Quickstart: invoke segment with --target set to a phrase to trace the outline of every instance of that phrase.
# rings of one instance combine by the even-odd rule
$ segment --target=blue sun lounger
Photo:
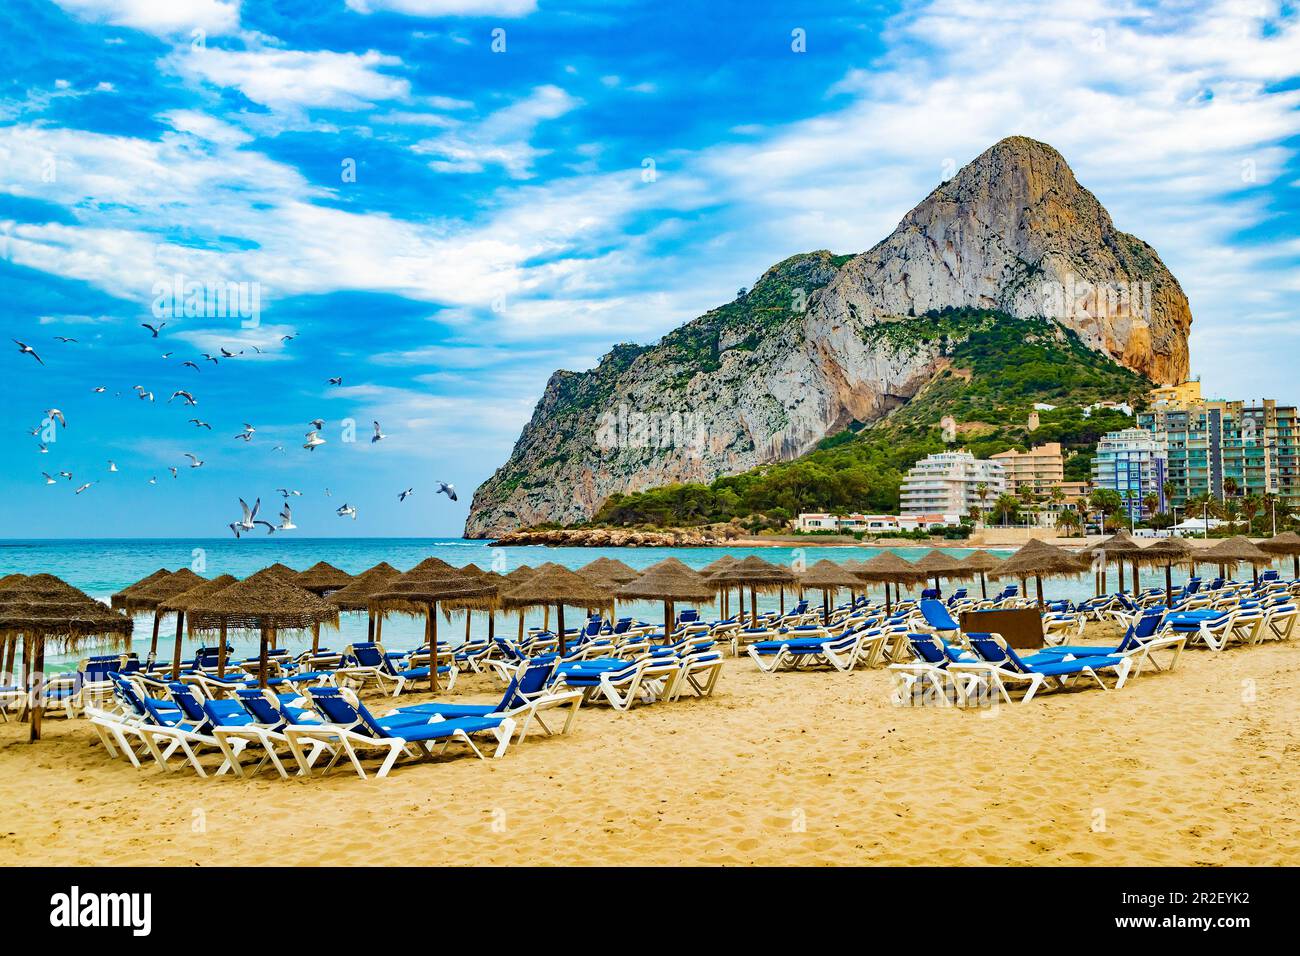
[[[1144,662],[1150,661],[1156,670],[1174,669],[1187,641],[1187,633],[1169,632],[1162,635],[1157,635],[1164,616],[1162,609],[1143,614],[1135,624],[1129,626],[1119,644],[1112,648],[1084,645],[1061,645],[1042,649],[1039,656],[1053,655],[1062,658],[1069,656],[1076,658],[1102,656],[1120,656],[1134,659],[1134,669],[1131,676],[1135,677],[1140,674]],[[1171,650],[1171,657],[1164,668],[1151,654],[1160,650]]]
[[[441,752],[453,741],[464,743],[481,759],[486,759],[471,737],[483,733],[491,734],[498,741],[494,756],[498,758],[504,754],[513,735],[515,722],[506,716],[472,717],[445,720],[433,715],[418,721],[390,721],[376,717],[347,690],[331,687],[309,688],[307,695],[324,720],[320,725],[294,724],[283,729],[300,766],[309,772],[310,766],[301,750],[304,743],[322,742],[334,748],[336,754],[322,772],[327,773],[345,754],[361,778],[367,776],[359,757],[360,752],[376,750],[385,752],[377,776],[384,778],[402,753],[419,753],[429,757]]]
[[[982,674],[1007,703],[1013,702],[1007,687],[1008,683],[1026,685],[1022,702],[1027,703],[1044,687],[1063,687],[1079,676],[1088,676],[1104,689],[1107,689],[1098,672],[1112,672],[1116,678],[1115,689],[1122,689],[1133,663],[1127,657],[1099,655],[1066,660],[1052,654],[1040,654],[1022,658],[999,637],[988,633],[968,633],[967,637],[973,652],[979,658],[978,662],[952,662],[948,669]]]

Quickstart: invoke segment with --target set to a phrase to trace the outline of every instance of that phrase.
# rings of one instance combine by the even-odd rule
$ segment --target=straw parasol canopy
[[[750,555],[730,566],[714,572],[708,579],[719,589],[734,586],[749,589],[751,608],[751,623],[757,627],[757,594],[761,592],[768,593],[779,591],[783,594],[786,587],[794,586],[798,583],[792,570],[769,563],[755,555]]]
[[[978,575],[981,587],[981,596],[987,599],[987,586],[986,575],[990,572],[996,571],[1002,564],[1002,559],[985,550],[976,550],[961,560],[960,565],[973,575]]]
[[[130,614],[146,611],[153,611],[153,622],[149,655],[149,660],[153,660],[156,654],[161,620],[165,612],[159,606],[165,601],[203,582],[203,578],[187,568],[183,568],[138,587],[132,587],[121,593],[121,602],[116,606]],[[178,615],[177,630],[179,636],[181,621]]]
[[[1293,577],[1300,579],[1300,536],[1293,531],[1286,531],[1271,538],[1259,542],[1258,547],[1262,550],[1275,556],[1291,556],[1293,560]]]
[[[290,581],[294,581],[299,573],[292,568],[281,562],[276,562],[260,570],[263,572],[270,572],[285,578]]]
[[[231,628],[258,632],[260,640],[259,661],[259,685],[266,687],[267,653],[270,641],[280,630],[303,630],[322,624],[338,625],[338,609],[317,596],[285,579],[280,572],[268,568],[195,601],[188,608],[192,630],[199,631],[219,630],[223,633]]]
[[[371,596],[381,590],[383,585],[401,574],[396,568],[386,562],[380,562],[374,566],[352,577],[346,585],[326,595],[328,603],[335,605],[341,611],[357,611],[368,610]]]
[[[964,567],[957,559],[938,549],[932,549],[914,564],[918,571],[924,571],[927,576],[933,579],[936,591],[939,587],[939,582],[941,578],[953,579],[970,577],[972,573],[969,569]]]
[[[892,610],[889,585],[910,584],[925,580],[925,573],[893,551],[885,550],[878,553],[860,565],[855,571],[860,580],[868,582],[885,584],[886,611]]]
[[[1242,562],[1252,565],[1256,582],[1258,578],[1258,567],[1272,564],[1273,556],[1250,542],[1248,538],[1238,535],[1219,541],[1213,546],[1196,554],[1196,561],[1215,564],[1222,568],[1234,568]]]
[[[179,672],[183,630],[187,613],[194,603],[237,582],[233,575],[225,574],[209,580],[202,580],[191,588],[165,599],[159,603],[156,609],[158,614],[176,613],[176,629],[172,673],[173,680],[179,678]],[[224,629],[220,636],[220,643],[218,667],[219,676],[224,676],[225,668],[226,644]]]
[[[426,641],[429,647],[431,689],[437,690],[437,605],[443,601],[455,601],[458,607],[488,609],[498,606],[498,586],[479,575],[468,573],[430,556],[409,571],[391,579],[372,595],[368,607],[382,617],[385,613],[398,613],[424,617]]]
[[[170,570],[163,568],[159,569],[129,585],[111,596],[110,601],[112,609],[124,610],[131,595],[149,585],[172,574]]]
[[[1141,546],[1125,531],[1121,531],[1089,549],[1092,556],[1103,558],[1098,583],[1098,594],[1105,593],[1107,565],[1113,560],[1118,566],[1120,592],[1124,591],[1124,562],[1127,560],[1133,563],[1135,580],[1134,593],[1137,594],[1139,590],[1137,579],[1137,560],[1142,550]]]
[[[823,598],[823,623],[829,623],[830,609],[830,593],[843,588],[854,590],[860,585],[861,581],[851,568],[846,568],[825,558],[816,562],[799,576],[799,583],[801,587],[821,590]]]
[[[321,596],[327,593],[341,589],[351,582],[353,576],[327,562],[322,560],[296,576],[295,582],[298,586]]]
[[[608,606],[611,602],[614,592],[559,564],[549,562],[537,568],[533,574],[501,595],[501,603],[505,608],[555,607],[557,612],[558,650],[562,656],[565,651],[565,633],[563,609],[567,605],[587,608]]]
[[[1038,602],[1041,607],[1044,603],[1042,585],[1042,577],[1077,576],[1089,570],[1092,564],[1087,558],[1037,539],[1031,540],[1004,561],[993,575],[999,578],[1014,578],[1024,580],[1032,576],[1036,579]]]
[[[1139,559],[1141,563],[1153,566],[1163,566],[1165,571],[1166,595],[1166,604],[1172,604],[1172,567],[1177,564],[1194,564],[1193,548],[1180,538],[1171,537],[1162,539],[1143,549]]]
[[[707,578],[711,578],[720,571],[733,567],[740,560],[730,554],[724,554],[707,565],[698,572]],[[730,596],[731,584],[721,586],[721,612],[724,617],[730,617]],[[740,599],[740,610],[743,617],[743,588],[737,588]]]
[[[703,603],[713,599],[717,587],[712,581],[675,558],[667,558],[648,568],[635,579],[622,585],[615,593],[620,598],[640,600],[659,601],[664,604],[664,636],[666,641],[670,639],[675,616],[674,609],[677,602]]]
[[[133,627],[131,618],[114,611],[53,575],[38,574],[28,576],[14,575],[6,578],[0,588],[0,635],[12,649],[18,634],[23,634],[24,646],[23,684],[27,685],[29,672],[37,676],[33,690],[36,705],[31,709],[30,741],[39,740],[44,706],[44,658],[46,645],[53,640],[67,649],[74,648],[88,638],[129,638]]]
[[[620,585],[636,579],[641,573],[620,560],[607,557],[599,557],[581,568],[581,572],[594,574]]]

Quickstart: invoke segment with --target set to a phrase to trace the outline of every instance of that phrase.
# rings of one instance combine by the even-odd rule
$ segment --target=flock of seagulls
[[[260,498],[256,498],[251,509],[243,498],[239,499],[241,517],[227,525],[237,538],[262,526],[267,534],[297,529],[288,499],[302,496],[302,491],[285,487],[276,489],[283,499],[278,525],[260,517]],[[32,436],[49,440],[48,428],[68,429],[67,418],[60,408],[47,408],[41,424],[29,430]],[[310,421],[302,448],[312,452],[329,442],[321,435],[326,423],[322,417]],[[182,408],[199,406],[199,400],[189,388],[176,388],[165,402],[170,406],[180,398]],[[222,359],[233,360],[245,354],[245,349],[234,350],[219,346],[217,354],[200,353],[201,360],[217,365]],[[21,355],[30,355],[41,367],[47,364],[32,345],[17,339],[11,339]],[[40,473],[46,485],[57,485],[60,479],[72,483],[72,471],[62,470],[53,475],[46,470]],[[156,323],[141,322],[140,326],[150,333],[150,339],[159,339],[169,323],[161,321]],[[232,437],[247,444],[253,442],[258,427],[245,421],[242,431]],[[135,384],[131,390],[140,401],[155,403],[155,393],[142,384]],[[346,502],[335,510],[336,516],[357,521],[358,508]],[[458,501],[454,485],[438,480],[435,494],[446,494],[451,501]],[[370,445],[387,439],[379,421],[373,420]],[[184,452],[191,470],[202,468],[206,461],[193,452]],[[197,417],[185,420],[196,429],[213,430],[212,423]],[[78,496],[100,482],[92,478],[77,485],[73,493]],[[198,361],[185,360],[179,366],[201,374],[202,368]],[[63,345],[77,344],[77,338],[57,335],[52,338]],[[412,486],[398,493],[398,502],[404,502],[416,491]],[[330,376],[325,380],[328,386],[343,386],[343,376]],[[280,335],[281,346],[297,338],[297,333]],[[107,472],[115,474],[120,471],[115,461],[107,460]],[[37,449],[41,454],[49,454],[47,440],[40,440]],[[108,385],[96,385],[90,390],[94,394],[106,394]],[[179,478],[179,467],[170,464],[167,469],[173,478]],[[174,351],[161,352],[163,360],[170,359]],[[147,479],[148,485],[157,485],[155,474]],[[284,446],[276,444],[271,451],[284,452]],[[249,346],[255,353],[264,354],[259,346]],[[324,488],[325,497],[333,496],[330,488]]]

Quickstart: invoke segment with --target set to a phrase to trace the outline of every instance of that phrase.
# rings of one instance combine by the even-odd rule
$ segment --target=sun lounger
[[[491,734],[497,741],[494,757],[502,757],[513,735],[514,720],[501,716],[443,719],[433,714],[424,722],[391,722],[376,718],[350,691],[342,688],[310,688],[307,694],[324,721],[319,725],[290,724],[284,732],[304,773],[312,770],[302,749],[305,743],[322,742],[335,748],[334,756],[322,772],[327,773],[345,755],[360,777],[367,777],[359,756],[366,751],[380,751],[384,755],[376,776],[385,778],[396,761],[404,753],[427,757],[440,753],[453,741],[465,744],[481,759],[486,759],[471,737],[480,734]]]
[[[1147,612],[1127,629],[1119,644],[1112,648],[1088,645],[1053,646],[1041,649],[1039,656],[1052,655],[1062,658],[1072,656],[1076,658],[1102,656],[1120,656],[1130,658],[1134,664],[1131,678],[1139,675],[1145,663],[1149,661],[1157,671],[1174,669],[1186,644],[1187,634],[1171,632],[1158,633],[1164,614]],[[1169,651],[1171,655],[1163,667],[1153,655],[1156,651]]]
[[[1116,677],[1115,689],[1122,689],[1133,663],[1129,658],[1117,656],[1103,656],[1063,659],[1056,655],[1036,655],[1023,659],[997,635],[985,633],[967,633],[967,639],[979,662],[954,662],[949,665],[949,670],[982,673],[987,676],[990,688],[997,691],[1007,703],[1013,702],[1007,685],[1024,685],[1023,703],[1030,701],[1040,689],[1066,686],[1079,676],[1088,676],[1104,689],[1108,689],[1099,674],[1108,672]]]

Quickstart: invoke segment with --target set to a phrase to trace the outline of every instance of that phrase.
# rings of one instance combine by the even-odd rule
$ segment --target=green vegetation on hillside
[[[1075,333],[1045,319],[1016,319],[1001,313],[970,309],[946,309],[921,317],[874,326],[865,334],[902,351],[936,344],[949,362],[916,396],[877,425],[847,430],[823,440],[815,450],[794,461],[770,465],[703,484],[672,485],[633,494],[610,496],[594,517],[591,524],[679,526],[720,522],[760,515],[778,523],[802,511],[861,512],[873,513],[897,511],[901,481],[914,461],[950,447],[943,439],[939,421],[950,414],[959,425],[956,447],[963,447],[982,458],[1004,450],[1059,440],[1067,451],[1067,480],[1086,479],[1093,447],[1101,434],[1132,424],[1123,413],[1098,410],[1085,419],[1081,408],[1101,400],[1125,400],[1141,405],[1150,382],[1084,345]],[[1040,412],[1040,427],[1030,434],[1026,421],[1034,403],[1056,404],[1055,410]]]

